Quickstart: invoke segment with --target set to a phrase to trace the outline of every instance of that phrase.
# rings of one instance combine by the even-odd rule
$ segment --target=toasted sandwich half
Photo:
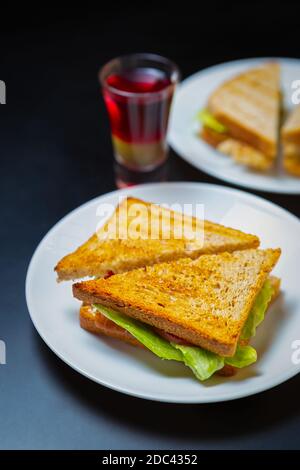
[[[109,220],[88,240],[76,250],[60,260],[55,268],[59,281],[88,277],[104,277],[108,275],[120,273],[161,262],[175,260],[185,257],[196,258],[203,254],[247,249],[259,246],[259,241],[258,237],[208,221],[201,220],[188,216],[183,217],[181,213],[169,210],[160,206],[134,198],[126,198],[119,204]],[[149,231],[154,229],[154,235]],[[133,226],[138,229],[132,231]]]
[[[265,171],[272,167],[277,154],[278,140],[278,134],[281,106],[280,77],[280,68],[279,64],[271,62],[256,68],[251,69],[227,81],[217,88],[209,98],[206,109],[199,113],[199,118],[202,122],[201,136],[204,140],[222,153],[229,155],[237,162],[259,171]]]
[[[296,106],[291,112],[288,116],[281,130],[282,141],[283,159],[283,165],[286,171],[292,175],[300,177],[300,106]]]
[[[269,303],[278,294],[280,280],[268,277],[280,255],[280,250],[263,250],[251,249],[236,252],[202,256],[194,260],[185,258],[173,262],[158,264],[102,279],[77,283],[73,287],[73,295],[84,303],[80,314],[81,325],[88,330],[97,333],[102,333],[147,348],[161,358],[179,361],[189,366],[199,380],[206,380],[216,372],[230,375],[234,370],[251,364],[257,360],[257,353],[248,343],[255,334],[257,326],[262,322]]]

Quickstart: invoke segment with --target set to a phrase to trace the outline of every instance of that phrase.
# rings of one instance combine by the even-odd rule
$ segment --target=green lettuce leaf
[[[98,304],[92,305],[103,314],[107,318],[126,330],[146,347],[156,355],[162,359],[181,361],[184,361],[181,352],[174,348],[170,342],[164,339],[157,334],[149,327],[145,324],[113,310]]]
[[[248,345],[242,346],[244,345],[238,345],[236,351],[235,355],[232,357],[226,357],[225,360],[225,364],[227,364],[238,368],[242,368],[250,365],[255,362],[256,362],[257,358],[257,354],[256,350],[252,347]]]
[[[273,293],[273,288],[271,283],[269,279],[265,281],[265,282],[261,290],[258,294],[255,301],[247,320],[243,328],[241,335],[241,339],[249,339],[255,335],[257,326],[264,320],[265,313],[272,297]]]
[[[245,346],[239,344],[234,356],[225,358],[196,346],[187,346],[169,342],[156,333],[153,329],[145,324],[104,306],[96,304],[93,306],[102,313],[107,318],[126,330],[146,347],[156,355],[162,359],[175,360],[183,363],[191,369],[196,377],[202,381],[207,379],[226,364],[239,368],[248,366],[257,361],[257,354],[255,349],[249,345]],[[263,321],[265,312],[273,293],[273,287],[268,279],[258,295],[242,332],[242,339],[248,339],[255,334],[257,326]]]
[[[172,343],[174,347],[182,352],[185,365],[189,367],[200,381],[204,381],[211,377],[214,373],[223,368],[225,364],[227,364],[238,368],[242,368],[250,365],[256,362],[257,358],[257,354],[255,349],[248,345],[246,346],[238,345],[234,356],[225,358],[213,353],[198,347],[188,346]]]
[[[98,304],[92,305],[103,314],[107,318],[126,330],[146,347],[156,355],[162,359],[174,360],[182,362],[186,365],[191,368],[195,375],[200,380],[205,380],[224,366],[224,358],[198,347],[179,345],[168,341],[164,339],[149,327],[147,325],[111,309]]]
[[[228,129],[211,114],[208,110],[204,109],[198,112],[196,117],[202,124],[216,132],[221,133],[226,133]]]
[[[203,349],[199,347],[188,346],[172,343],[175,348],[181,351],[185,365],[189,367],[193,372],[196,377],[201,381],[203,381],[211,377],[218,370],[223,368],[224,364],[224,359],[216,354]]]

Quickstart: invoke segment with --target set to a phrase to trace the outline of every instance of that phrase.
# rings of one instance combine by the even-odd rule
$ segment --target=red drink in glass
[[[167,156],[167,142],[166,138],[170,108],[175,88],[179,75],[177,67],[170,61],[159,56],[148,54],[136,54],[115,59],[104,66],[100,73],[100,77],[103,88],[103,93],[110,120],[115,157],[118,163],[135,172],[147,172],[151,171],[164,162]]]

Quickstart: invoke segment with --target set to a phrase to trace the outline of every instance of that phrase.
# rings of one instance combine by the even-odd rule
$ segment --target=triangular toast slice
[[[283,161],[283,166],[286,171],[295,176],[300,177],[300,106],[296,106],[291,112],[287,118],[282,128],[281,133],[282,139]]]
[[[87,331],[98,335],[102,335],[122,341],[141,348],[148,349],[126,330],[107,318],[90,304],[82,304],[79,315],[80,323],[81,327]],[[270,276],[269,279],[273,289],[272,297],[270,303],[276,300],[280,291],[280,279],[274,276]],[[232,375],[236,372],[235,366],[225,365],[222,369],[218,371],[218,374],[227,376]]]
[[[188,234],[193,231],[198,234],[195,238],[184,236],[177,238],[183,223],[182,214],[135,198],[125,198],[117,207],[110,219],[86,242],[75,251],[62,259],[55,268],[59,280],[79,279],[88,276],[104,277],[110,274],[122,273],[133,269],[161,262],[179,259],[184,257],[197,258],[200,254],[239,250],[257,247],[259,243],[258,237],[208,221],[204,221],[188,216],[184,216],[184,228]],[[130,230],[126,232],[127,228],[132,227],[136,213],[135,208],[143,209],[138,215],[140,232],[131,236]],[[151,227],[160,228],[155,234],[157,239],[148,234]],[[123,234],[128,232],[129,236],[124,238]],[[166,221],[170,221],[169,225]]]
[[[226,127],[227,131],[223,133],[217,133],[207,128],[203,129],[202,136],[207,142],[215,146],[222,152],[231,156],[238,162],[258,170],[264,171],[271,167],[277,154],[279,124],[281,104],[280,79],[280,64],[270,62],[242,73],[225,82],[210,96],[207,107],[208,111],[221,123]]]
[[[241,331],[257,295],[280,255],[280,249],[257,250],[252,249],[237,252],[212,255],[204,255],[195,260],[183,259],[170,263],[164,263],[131,271],[108,278],[74,284],[73,293],[78,299],[90,304],[95,303],[110,307],[129,316],[177,336],[187,341],[223,356],[234,356]]]
[[[80,308],[79,317],[81,327],[89,332],[103,335],[129,343],[146,349],[145,346],[136,339],[126,330],[107,318],[97,310],[90,304],[83,303]],[[269,279],[273,289],[273,292],[271,302],[275,301],[279,294],[280,288],[280,279],[274,276],[270,276]]]

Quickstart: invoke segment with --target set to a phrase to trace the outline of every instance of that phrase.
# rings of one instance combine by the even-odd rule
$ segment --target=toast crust
[[[284,155],[283,164],[284,167],[287,172],[294,176],[299,177],[300,177],[300,157],[298,158],[294,158],[288,155]],[[300,152],[300,146],[299,148],[299,154]]]
[[[283,156],[283,166],[286,171],[294,176],[300,177],[300,106],[296,106],[289,115],[281,131],[282,140]]]
[[[247,249],[259,246],[259,241],[258,237],[208,221],[200,221],[194,217],[185,217],[185,224],[193,231],[200,224],[204,231],[204,239],[189,240],[182,238],[175,238],[174,233],[180,223],[182,227],[182,214],[162,208],[157,205],[130,197],[123,200],[116,209],[114,213],[104,226],[87,241],[72,253],[67,255],[60,260],[55,268],[59,281],[77,279],[87,277],[105,277],[109,271],[117,274],[141,267],[188,257],[194,259],[203,254]],[[148,226],[149,219],[141,224],[141,239],[135,239],[108,239],[107,234],[113,220],[119,215],[121,210],[128,210],[128,215],[136,203],[144,206],[148,214],[153,208],[156,208],[156,221],[160,223],[159,239],[144,239]],[[166,229],[163,223],[164,217],[168,217],[170,221],[170,238],[165,240]],[[127,227],[131,220],[128,216]],[[126,222],[124,223],[126,229]]]
[[[300,145],[300,105],[298,105],[290,112],[282,127],[281,131],[281,135],[284,142],[290,143],[294,143],[298,145]]]
[[[171,263],[164,263],[99,280],[73,284],[73,296],[87,303],[98,303],[114,309],[143,322],[177,336],[187,341],[223,356],[234,356],[240,333],[250,311],[256,296],[280,256],[280,250],[252,250],[214,255],[204,255],[196,260],[184,259]]]

